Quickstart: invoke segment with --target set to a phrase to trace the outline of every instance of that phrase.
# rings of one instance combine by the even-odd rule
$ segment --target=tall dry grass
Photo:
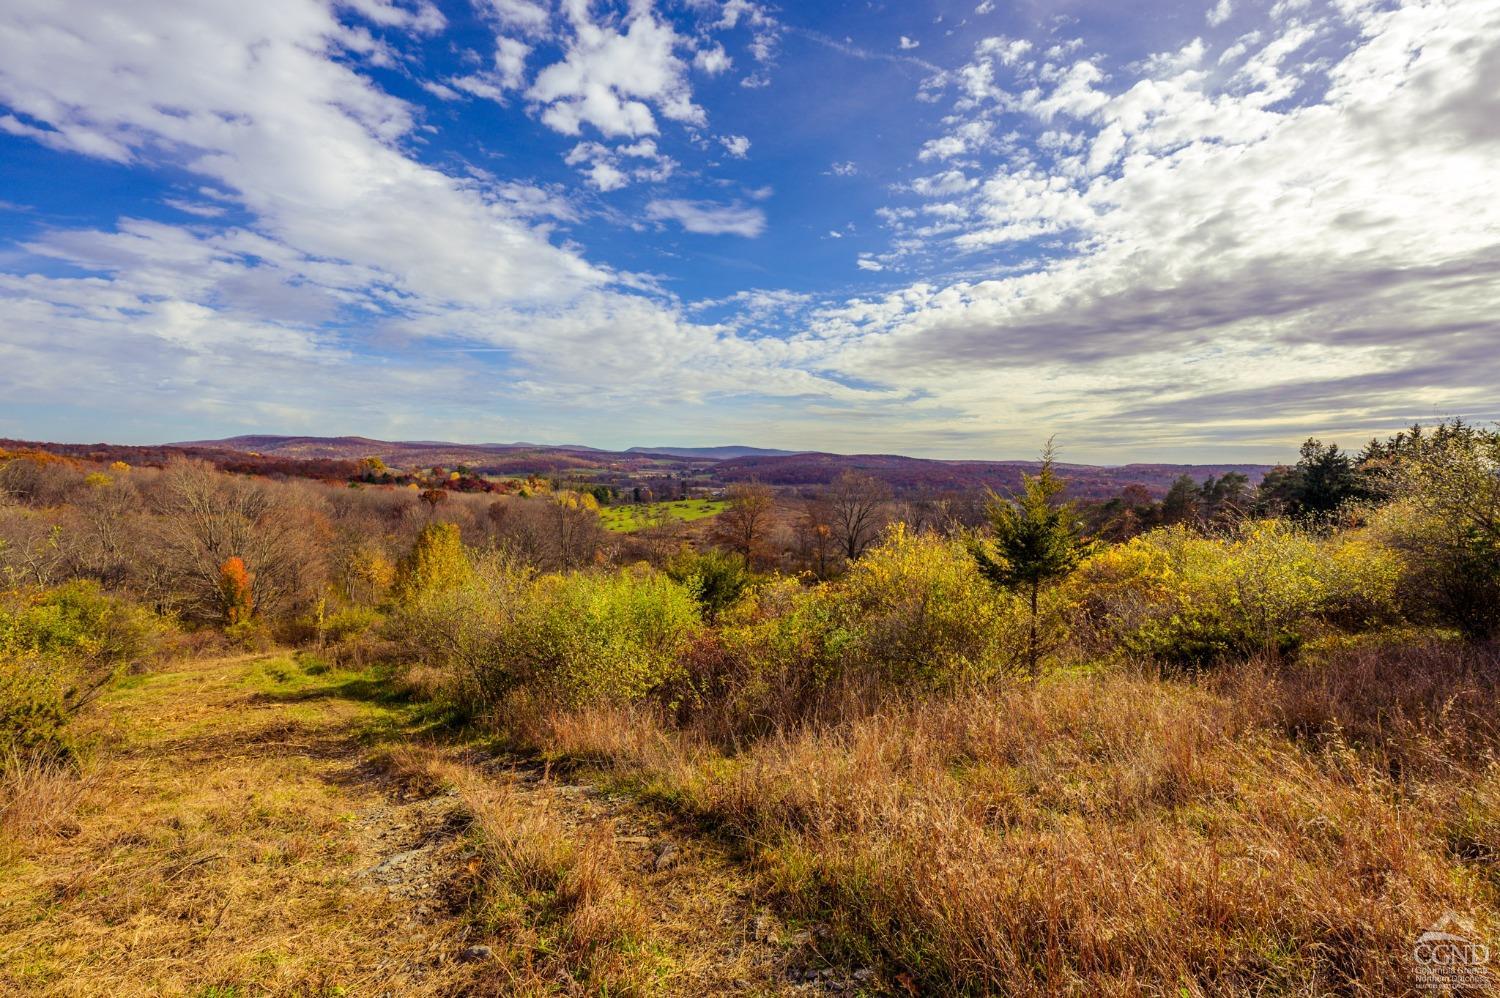
[[[469,835],[477,854],[467,874],[469,914],[482,939],[496,940],[502,951],[485,967],[498,994],[539,995],[578,991],[626,996],[657,994],[664,968],[645,944],[648,933],[644,911],[636,895],[622,879],[623,860],[608,827],[575,828],[538,798],[525,799],[504,782],[421,746],[404,745],[389,753],[388,768],[409,780],[452,788],[460,797],[470,822]]]
[[[520,721],[524,735],[558,753],[607,762],[624,781],[750,845],[785,904],[802,916],[826,920],[852,954],[880,960],[924,991],[1017,994],[1248,993],[1386,995],[1412,991],[1410,944],[1423,929],[1450,910],[1493,933],[1500,887],[1495,872],[1500,784],[1494,759],[1500,664],[1494,652],[1427,643],[1348,648],[1289,666],[1257,661],[1200,681],[1166,679],[1140,671],[1056,675],[1039,683],[888,702],[838,723],[787,728],[733,754],[715,747],[716,719],[674,727],[647,711],[534,712]]]
[[[12,750],[0,758],[0,867],[9,864],[30,844],[39,839],[69,834],[74,828],[73,816],[77,803],[88,791],[93,781],[93,775],[70,761],[60,761],[50,754],[26,754]]]

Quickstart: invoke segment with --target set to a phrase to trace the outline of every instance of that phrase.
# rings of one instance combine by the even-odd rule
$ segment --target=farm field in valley
[[[691,499],[649,504],[633,504],[602,507],[599,512],[602,524],[606,529],[617,532],[632,532],[651,525],[655,517],[664,515],[678,521],[689,522],[710,518],[722,512],[728,505],[726,501]]]

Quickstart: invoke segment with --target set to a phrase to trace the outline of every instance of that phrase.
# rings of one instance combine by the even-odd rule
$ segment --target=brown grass
[[[636,995],[655,993],[668,968],[645,947],[646,920],[640,902],[621,880],[622,862],[608,827],[596,826],[579,834],[545,803],[524,799],[502,778],[486,778],[471,767],[447,758],[435,750],[407,746],[391,754],[391,765],[400,773],[454,789],[464,802],[478,855],[471,867],[469,911],[484,938],[494,940],[503,950],[492,972],[502,993],[521,995],[585,989],[593,993]]]
[[[934,992],[1128,994],[1141,992],[1389,995],[1413,991],[1409,952],[1415,936],[1448,910],[1473,920],[1487,935],[1497,928],[1496,828],[1500,826],[1500,776],[1493,761],[1500,671],[1494,655],[1423,643],[1414,647],[1347,649],[1283,671],[1257,663],[1198,684],[1124,672],[1056,675],[1040,683],[919,702],[894,702],[869,715],[833,726],[784,732],[734,756],[722,756],[690,728],[675,731],[640,714],[597,712],[531,718],[532,735],[561,754],[613,761],[620,776],[651,797],[709,821],[735,839],[751,844],[792,912],[831,920],[848,950],[877,957],[920,989]]]
[[[23,850],[42,840],[76,834],[77,827],[72,818],[81,798],[92,789],[93,775],[70,762],[63,763],[46,756],[28,756],[13,752],[8,758],[0,759],[0,868],[15,861]]]
[[[466,927],[461,914],[437,907],[421,915],[361,874],[405,842],[378,839],[393,805],[384,782],[364,765],[361,732],[385,719],[386,710],[329,692],[354,677],[332,674],[311,678],[288,659],[260,661],[242,658],[193,663],[179,671],[139,677],[103,698],[80,723],[79,737],[97,747],[81,781],[56,774],[31,782],[29,794],[55,802],[50,820],[6,821],[0,911],[0,992],[45,995],[297,994],[388,991],[416,996],[458,994],[477,976],[474,966],[457,962]]]

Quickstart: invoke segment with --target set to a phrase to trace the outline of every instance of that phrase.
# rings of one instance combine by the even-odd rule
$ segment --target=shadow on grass
[[[247,702],[255,704],[292,704],[324,699],[342,699],[387,706],[396,706],[411,702],[384,678],[368,676],[334,677],[323,683],[286,690],[256,692],[248,697]]]
[[[375,715],[362,719],[360,737],[366,741],[417,736],[461,737],[468,727],[468,718],[453,706],[433,701],[416,699],[394,682],[394,670],[377,669],[358,673],[341,673],[315,661],[298,663],[300,671],[285,671],[271,678],[278,683],[296,683],[285,689],[263,689],[248,695],[242,702],[250,706],[293,705],[335,700],[358,703],[380,709]]]

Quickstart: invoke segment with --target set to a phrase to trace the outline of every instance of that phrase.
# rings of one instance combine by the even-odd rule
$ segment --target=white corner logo
[[[1486,990],[1492,987],[1494,980],[1489,968],[1490,953],[1488,947],[1478,939],[1471,924],[1449,911],[1416,939],[1412,950],[1417,986],[1424,989],[1452,992],[1467,990]]]

